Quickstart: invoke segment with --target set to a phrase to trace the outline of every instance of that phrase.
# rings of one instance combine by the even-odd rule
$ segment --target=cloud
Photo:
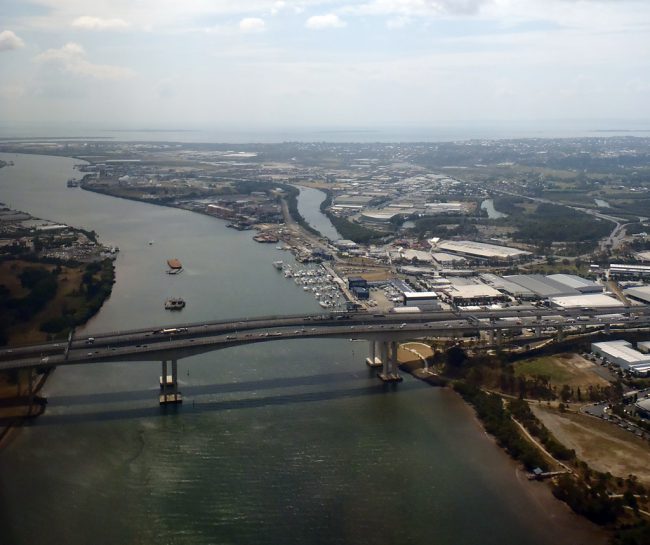
[[[88,30],[119,30],[127,28],[131,25],[125,21],[118,18],[107,19],[90,16],[80,16],[72,21],[72,27]]]
[[[413,21],[410,17],[401,15],[403,16],[393,17],[386,21],[386,27],[390,29],[400,29],[405,27]]]
[[[128,78],[134,75],[133,71],[128,68],[110,65],[94,64],[87,60],[85,51],[81,45],[71,42],[58,49],[49,49],[35,57],[35,60],[42,63],[54,64],[60,67],[65,71],[73,74],[103,80],[119,80]]]
[[[308,28],[312,29],[341,28],[347,24],[339,18],[337,14],[327,14],[325,15],[313,16],[308,19],[305,26]]]
[[[262,18],[251,17],[242,19],[239,23],[239,27],[241,31],[248,32],[257,32],[265,30],[265,22]]]
[[[23,86],[16,84],[8,84],[6,85],[0,85],[0,98],[8,100],[16,100],[26,95],[26,90]]]
[[[359,14],[382,15],[396,15],[394,14],[415,16],[456,15],[473,15],[478,13],[484,5],[500,4],[494,0],[371,0],[357,5],[350,5],[344,10],[349,12]]]
[[[13,32],[9,30],[5,30],[0,33],[0,52],[14,50],[20,48],[24,46],[24,41],[20,38]]]

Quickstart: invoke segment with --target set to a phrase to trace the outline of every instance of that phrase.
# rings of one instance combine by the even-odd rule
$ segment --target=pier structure
[[[374,368],[382,367],[382,362],[381,358],[376,354],[381,353],[380,343],[375,340],[369,340],[369,355],[366,359],[366,363],[369,367]]]
[[[396,340],[385,339],[379,340],[369,340],[369,355],[366,359],[366,364],[372,368],[380,368],[381,370],[377,375],[383,382],[399,382],[403,380],[399,373],[399,365],[397,356],[399,344]]]
[[[178,368],[177,359],[171,359],[171,375],[168,375],[168,360],[162,360],[162,374],[160,377],[160,388],[161,392],[159,397],[159,401],[161,405],[175,404],[182,403],[182,396],[178,389]]]

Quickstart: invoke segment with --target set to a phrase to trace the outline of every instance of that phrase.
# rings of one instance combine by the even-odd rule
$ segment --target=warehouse
[[[643,265],[610,264],[609,275],[612,278],[638,278],[650,276],[650,266]]]
[[[447,289],[446,292],[453,304],[459,306],[480,306],[489,305],[501,302],[508,301],[509,297],[501,293],[495,289],[484,284],[472,284],[468,285],[455,285]]]
[[[496,275],[488,273],[480,274],[480,278],[485,282],[501,292],[509,295],[518,299],[526,300],[537,299],[539,296],[527,288]]]
[[[403,292],[403,300],[404,306],[411,307],[417,307],[424,311],[435,310],[440,308],[437,292]]]
[[[618,366],[635,374],[646,375],[650,372],[650,355],[642,353],[634,349],[631,343],[623,340],[593,343],[591,347],[593,353],[599,355],[609,362]]]
[[[504,279],[525,288],[533,293],[538,297],[544,299],[551,297],[568,296],[572,295],[576,296],[581,294],[577,289],[573,288],[542,275],[538,274],[532,274],[530,275],[514,275],[504,276]]]
[[[637,345],[637,349],[641,352],[645,354],[649,354],[650,352],[650,341],[644,341],[642,342],[638,342]]]
[[[553,274],[546,276],[546,278],[554,281],[585,294],[590,293],[603,293],[603,287],[595,282],[576,275],[566,274]]]
[[[467,260],[464,257],[447,253],[441,252],[435,252],[431,254],[433,259],[439,264],[443,266],[452,266],[456,264],[465,264]]]
[[[393,219],[399,216],[404,216],[409,214],[403,210],[397,209],[386,208],[381,210],[371,209],[361,212],[360,217],[362,222],[376,224],[390,224]]]
[[[646,304],[650,304],[650,286],[640,286],[642,287],[630,288],[625,290],[624,292],[627,298]]]
[[[490,261],[509,262],[520,261],[531,255],[530,252],[508,247],[465,240],[459,241],[441,241],[436,244],[436,250],[460,255],[466,257]]]
[[[650,398],[645,398],[638,401],[635,405],[636,410],[638,415],[644,418],[650,418]]]
[[[566,309],[573,308],[585,308],[592,309],[597,308],[620,307],[625,307],[624,303],[613,297],[603,294],[581,294],[574,296],[563,296],[550,298],[550,302],[553,306]]]
[[[432,255],[428,252],[423,251],[419,250],[409,249],[401,252],[401,259],[411,262],[433,263],[433,259]]]

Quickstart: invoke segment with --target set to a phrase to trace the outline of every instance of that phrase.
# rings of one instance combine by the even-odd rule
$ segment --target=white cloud
[[[327,14],[325,15],[313,16],[308,19],[305,26],[311,29],[341,28],[347,24],[339,18],[337,14]]]
[[[261,31],[265,29],[265,21],[260,18],[251,17],[242,19],[239,23],[239,27],[241,31],[248,32],[257,32]]]
[[[387,28],[392,29],[399,29],[403,28],[412,22],[412,20],[409,16],[401,16],[390,18],[386,23]]]
[[[90,16],[80,16],[72,21],[72,27],[88,30],[119,30],[127,28],[131,25],[122,19],[115,18],[108,19]]]
[[[272,15],[276,15],[287,7],[286,2],[283,0],[277,0],[274,4],[272,9],[271,10]]]
[[[386,15],[397,14],[414,16],[437,15],[472,15],[476,14],[485,6],[496,4],[507,4],[508,0],[396,0],[370,0],[370,1],[348,6],[345,10],[353,13],[379,15]]]
[[[35,60],[42,63],[48,63],[56,65],[60,67],[65,71],[73,74],[103,80],[119,80],[128,78],[134,75],[133,71],[128,68],[110,65],[94,64],[87,60],[85,51],[81,45],[71,42],[58,49],[49,49],[35,57]]]
[[[16,100],[25,96],[26,92],[25,88],[21,85],[17,84],[8,84],[4,85],[0,85],[0,98],[8,100]]]
[[[20,48],[24,46],[24,41],[20,38],[13,32],[9,30],[5,30],[0,33],[0,52],[5,51],[14,50]]]

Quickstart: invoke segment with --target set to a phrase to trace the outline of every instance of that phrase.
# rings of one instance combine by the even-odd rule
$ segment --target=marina
[[[302,287],[303,291],[312,294],[320,306],[325,309],[338,310],[345,310],[347,300],[344,294],[341,290],[333,275],[328,272],[326,268],[320,264],[303,266],[284,264],[280,261],[273,262],[275,269],[281,269],[286,279],[293,279],[295,284]]]

